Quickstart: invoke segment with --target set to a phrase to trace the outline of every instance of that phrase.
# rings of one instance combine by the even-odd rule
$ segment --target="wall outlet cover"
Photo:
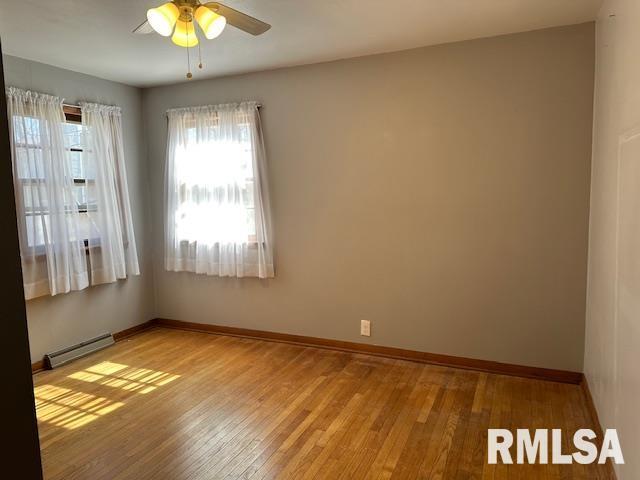
[[[361,320],[361,335],[364,336],[369,336],[371,335],[370,326],[370,321],[368,320]]]

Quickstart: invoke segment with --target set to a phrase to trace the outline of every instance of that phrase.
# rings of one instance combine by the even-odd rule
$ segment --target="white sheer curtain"
[[[27,299],[48,294],[54,295],[88,287],[87,265],[77,206],[74,195],[74,184],[63,136],[64,115],[60,98],[10,87],[6,91],[9,119],[13,170],[25,295]]]
[[[83,168],[87,177],[86,198],[88,205],[95,205],[95,208],[89,208],[87,214],[90,221],[90,230],[87,236],[90,260],[91,284],[97,284],[113,282],[131,275],[139,275],[138,259],[125,170],[121,109],[117,107],[88,103],[81,103],[82,123],[84,127],[83,156]]]
[[[266,161],[258,105],[255,101],[242,103],[174,109],[168,111],[168,137],[165,175],[166,179],[165,266],[168,271],[186,271],[219,276],[268,278],[274,276],[270,211],[266,172]]]

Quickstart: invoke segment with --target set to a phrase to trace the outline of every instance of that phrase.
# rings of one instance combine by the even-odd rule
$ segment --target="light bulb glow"
[[[149,9],[147,12],[147,19],[152,28],[159,34],[166,37],[170,36],[180,14],[178,7],[174,3],[169,2],[156,8]]]
[[[191,20],[190,22],[178,21],[176,25],[174,33],[172,37],[172,41],[177,45],[183,47],[195,47],[198,43],[198,38],[197,38],[193,22]]]
[[[207,39],[213,39],[219,36],[226,26],[226,17],[219,15],[209,8],[205,6],[199,6],[195,13],[195,18],[202,29]]]

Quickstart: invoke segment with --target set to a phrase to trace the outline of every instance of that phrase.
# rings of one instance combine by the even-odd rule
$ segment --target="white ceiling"
[[[229,26],[218,39],[201,42],[205,67],[204,71],[194,71],[194,78],[203,78],[346,58],[449,42],[584,22],[594,20],[602,0],[227,0],[226,4],[272,24],[272,29],[257,38]],[[147,9],[162,4],[162,0],[0,0],[0,34],[5,53],[137,86],[147,86],[185,81],[186,51],[160,35],[135,35],[130,32],[144,20]]]

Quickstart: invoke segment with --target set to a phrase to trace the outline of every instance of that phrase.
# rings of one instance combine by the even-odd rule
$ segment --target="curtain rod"
[[[213,107],[217,105],[204,105],[202,106],[196,106],[178,107],[172,108],[169,110],[184,109],[192,108],[207,107]],[[256,107],[257,109],[263,108],[263,104],[257,104]],[[241,102],[236,102],[239,103],[243,103]],[[232,101],[230,104],[233,103]]]
[[[80,105],[65,103],[63,101],[62,105],[68,107],[77,108],[81,108]],[[262,104],[258,104],[256,107],[260,109],[261,108],[263,108],[263,106]]]
[[[257,103],[256,108],[259,109],[259,110],[263,108],[263,106],[262,104],[258,104]],[[193,107],[176,107],[179,108],[195,108]],[[169,111],[165,112],[165,116],[168,117],[168,112]]]
[[[81,108],[80,105],[78,105],[66,103],[63,102],[62,105],[66,107],[77,108]],[[258,104],[255,106],[259,109],[263,108],[263,106],[262,104]]]

